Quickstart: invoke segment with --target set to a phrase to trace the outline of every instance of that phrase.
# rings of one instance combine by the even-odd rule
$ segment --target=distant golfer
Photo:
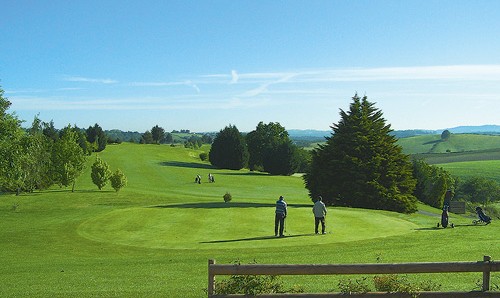
[[[275,236],[277,237],[279,231],[279,237],[284,237],[284,233],[283,235],[284,229],[285,219],[287,215],[287,205],[285,201],[284,200],[283,196],[280,196],[278,201],[276,202],[275,219]]]
[[[325,223],[325,219],[327,212],[325,205],[322,201],[322,197],[318,195],[318,198],[314,204],[312,210],[315,217],[315,234],[318,234],[318,230],[319,224],[321,221],[322,230],[322,234],[325,234],[325,227],[326,229]]]

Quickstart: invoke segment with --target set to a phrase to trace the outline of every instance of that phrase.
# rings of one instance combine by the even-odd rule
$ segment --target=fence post
[[[208,262],[208,297],[210,297],[214,294],[215,286],[215,276],[212,272],[211,267],[211,265],[215,264],[215,260],[211,259],[209,259]]]
[[[484,269],[483,274],[483,280],[482,291],[489,291],[490,287],[489,288],[490,280],[490,266],[486,266],[488,267]],[[484,256],[483,259],[485,265],[491,261],[491,256]]]

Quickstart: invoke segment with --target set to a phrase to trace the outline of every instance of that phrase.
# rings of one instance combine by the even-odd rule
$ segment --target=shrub
[[[200,160],[202,161],[206,161],[208,158],[208,154],[205,152],[203,152],[199,154]]]
[[[97,156],[96,159],[91,168],[91,177],[93,182],[99,189],[100,190],[106,185],[111,175],[111,172],[109,168],[109,165]]]
[[[343,279],[339,280],[338,285],[339,288],[341,293],[345,294],[362,293],[366,293],[370,291],[370,287],[367,283],[367,279],[365,276],[364,278],[358,279]]]
[[[288,289],[284,288],[283,283],[280,276],[266,275],[232,275],[230,278],[215,282],[215,295],[237,294],[241,294],[253,296],[260,294],[279,293],[301,293],[305,291],[301,286],[295,285]],[[240,265],[240,261],[236,261],[234,265]]]
[[[441,285],[436,284],[430,281],[414,282],[410,282],[405,275],[402,276],[394,274],[388,274],[390,275],[374,276],[373,280],[376,290],[382,292],[391,292],[408,293],[414,297],[418,297],[418,292],[423,291],[435,291],[440,289]]]
[[[115,190],[117,192],[127,184],[127,179],[123,172],[119,169],[117,169],[111,176],[109,179],[111,183],[111,185]]]
[[[223,197],[225,203],[226,201],[226,203],[231,201],[232,199],[232,195],[228,192],[227,191]]]

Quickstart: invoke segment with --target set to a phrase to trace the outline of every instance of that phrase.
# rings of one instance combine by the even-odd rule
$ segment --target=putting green
[[[203,203],[195,204],[169,205],[115,210],[95,218],[91,218],[80,225],[78,229],[78,234],[91,240],[123,245],[154,248],[196,249],[231,248],[253,248],[310,245],[363,240],[367,239],[392,236],[413,232],[418,226],[408,221],[394,217],[386,212],[344,208],[330,208],[327,217],[327,235],[314,235],[314,219],[310,207],[300,206],[290,206],[286,223],[285,238],[274,238],[274,207],[256,204],[233,204]]]

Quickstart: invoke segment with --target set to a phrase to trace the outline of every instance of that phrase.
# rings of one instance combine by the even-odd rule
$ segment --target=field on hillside
[[[475,176],[480,176],[486,178],[495,180],[500,183],[500,160],[491,160],[487,161],[476,161],[458,162],[439,164],[435,165],[443,168],[448,171],[454,175],[459,177],[464,178]]]
[[[398,139],[398,144],[402,146],[405,154],[437,153],[458,152],[462,152],[479,150],[500,149],[500,136],[496,135],[457,134],[451,134],[450,138],[445,141],[442,140],[440,135],[424,135]]]
[[[196,150],[164,145],[123,144],[110,146],[98,155],[114,169],[120,168],[128,178],[129,184],[117,194],[109,185],[100,192],[90,181],[90,165],[77,181],[75,192],[58,188],[18,196],[7,194],[0,195],[0,256],[2,261],[0,297],[206,297],[208,259],[215,259],[217,263],[252,262],[278,264],[409,262],[478,261],[488,254],[495,260],[500,259],[500,219],[487,226],[472,225],[472,216],[451,215],[450,219],[457,227],[453,229],[436,228],[440,211],[421,205],[421,212],[409,215],[383,211],[329,207],[327,219],[327,235],[313,235],[314,221],[311,210],[312,205],[300,176],[274,176],[246,170],[234,171],[213,169],[207,162],[201,162],[198,156],[206,147]],[[409,280],[429,280],[442,285],[441,290],[476,290],[482,273],[450,273],[429,275],[408,275]],[[309,292],[339,291],[338,281],[353,276],[330,277],[299,276],[282,278],[286,286],[299,285]],[[289,206],[285,238],[274,238],[274,203],[283,194]],[[500,285],[500,274],[492,273],[492,285]],[[225,204],[222,197],[228,191],[234,200]],[[215,175],[215,183],[208,183],[207,173]],[[196,174],[202,175],[202,184],[194,184]],[[89,165],[95,160],[93,155],[88,161]]]

